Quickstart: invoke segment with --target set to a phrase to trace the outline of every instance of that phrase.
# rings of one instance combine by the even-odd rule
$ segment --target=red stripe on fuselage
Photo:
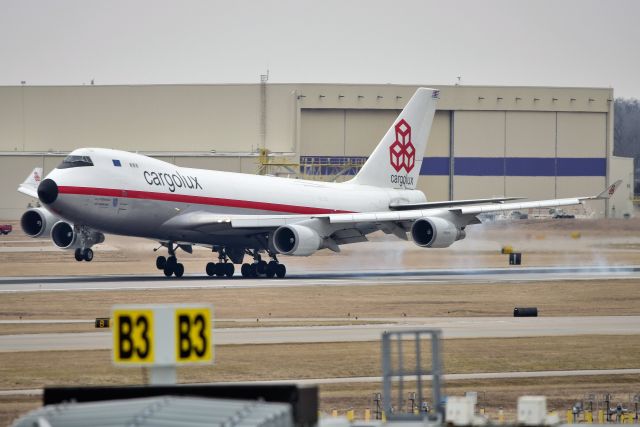
[[[72,186],[59,186],[58,190],[60,194],[112,197],[185,203],[249,209],[298,214],[320,214],[343,213],[353,213],[350,211],[336,210],[330,209],[262,202],[198,196],[186,195],[172,193],[150,192],[144,191]]]

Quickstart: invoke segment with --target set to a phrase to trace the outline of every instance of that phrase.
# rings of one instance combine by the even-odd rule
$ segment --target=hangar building
[[[107,147],[144,153],[184,166],[250,173],[270,173],[316,179],[348,179],[366,159],[418,86],[333,84],[259,84],[103,86],[24,86],[0,87],[0,219],[18,219],[29,202],[36,202],[16,192],[16,187],[36,165],[48,172],[70,151],[79,147]],[[430,200],[462,199],[505,195],[541,199],[597,194],[617,178],[625,182],[611,201],[589,203],[587,214],[619,217],[632,212],[633,159],[613,157],[613,90],[608,88],[506,87],[474,86],[434,86],[440,90],[440,98],[418,184]]]

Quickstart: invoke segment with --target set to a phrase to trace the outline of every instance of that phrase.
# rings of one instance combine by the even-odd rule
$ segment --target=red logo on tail
[[[395,132],[396,136],[395,140],[390,147],[390,163],[397,173],[399,172],[404,168],[408,174],[415,167],[415,148],[411,141],[411,126],[402,118],[395,126]]]

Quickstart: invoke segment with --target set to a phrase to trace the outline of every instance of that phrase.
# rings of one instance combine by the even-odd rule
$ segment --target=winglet
[[[622,182],[622,180],[617,180],[606,189],[592,199],[609,199],[615,192]]]
[[[38,186],[42,179],[42,168],[36,167],[27,177],[22,184],[19,184],[18,191],[31,197],[38,198],[37,191]]]

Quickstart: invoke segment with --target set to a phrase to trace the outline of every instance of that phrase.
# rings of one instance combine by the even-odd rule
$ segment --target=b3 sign
[[[199,362],[212,360],[211,329],[211,319],[210,310],[206,310],[202,308],[180,308],[175,310],[176,340],[176,360],[181,363],[184,362]]]
[[[112,314],[113,330],[113,360],[115,364],[134,366],[171,366],[185,364],[213,363],[212,322],[212,307],[208,305],[165,305],[131,306],[114,306]]]

